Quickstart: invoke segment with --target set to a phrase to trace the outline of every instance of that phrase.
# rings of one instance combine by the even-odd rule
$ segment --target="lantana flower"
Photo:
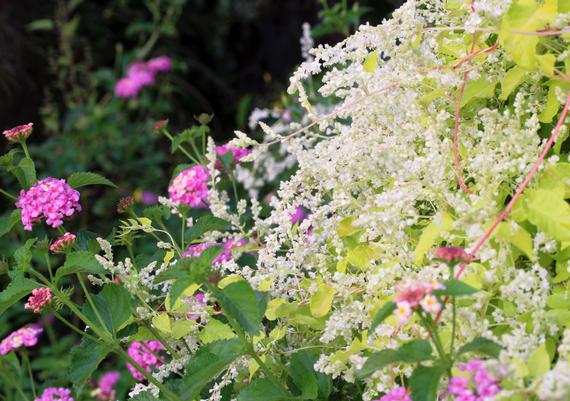
[[[50,251],[54,253],[65,253],[69,251],[75,242],[76,238],[76,235],[68,232],[63,233],[57,240],[52,243],[50,247]]]
[[[191,207],[198,208],[207,207],[208,189],[207,182],[210,176],[208,170],[203,165],[197,165],[188,169],[181,171],[172,181],[168,189],[170,200],[176,205],[187,205]]]
[[[35,398],[34,401],[74,401],[74,399],[71,395],[71,390],[64,388],[57,388],[51,387],[45,389],[42,393],[40,397]]]
[[[434,291],[443,289],[444,287],[441,283],[434,281],[430,283],[425,283],[415,280],[399,285],[394,300],[396,307],[394,314],[397,318],[400,324],[405,324],[411,316],[414,309],[420,308],[425,312],[430,314],[439,312],[441,309],[441,304],[437,297],[431,293]]]
[[[43,327],[39,324],[30,324],[19,329],[13,332],[5,338],[0,342],[0,355],[4,355],[10,352],[23,346],[26,347],[31,347],[36,345],[39,341],[39,337],[43,331]]]
[[[158,352],[163,351],[164,347],[159,341],[145,341],[141,342],[133,342],[128,349],[128,355],[145,370],[150,373],[153,368],[158,368],[163,365],[163,361]],[[142,382],[145,379],[141,372],[140,372],[132,365],[128,362],[127,367],[135,379]]]
[[[378,400],[374,400],[377,401],[412,401],[408,390],[404,387],[394,387],[392,390],[383,396]]]
[[[20,125],[5,131],[2,133],[6,139],[10,142],[21,142],[26,140],[31,134],[33,130],[33,123],[28,123],[26,124]]]
[[[31,231],[34,224],[45,218],[48,225],[54,228],[60,227],[63,223],[63,218],[72,216],[76,212],[81,211],[81,206],[79,202],[80,195],[78,191],[73,188],[67,183],[65,179],[58,179],[49,177],[39,181],[28,190],[21,190],[16,206],[22,210],[22,221],[25,230]]]
[[[29,297],[27,302],[24,307],[31,310],[35,313],[40,313],[46,305],[52,302],[52,294],[50,288],[44,287],[42,288],[36,288],[32,290],[32,295]]]

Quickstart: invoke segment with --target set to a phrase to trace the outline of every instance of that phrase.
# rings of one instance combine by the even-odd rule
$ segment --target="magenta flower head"
[[[482,401],[490,399],[502,390],[498,383],[498,380],[491,376],[490,372],[484,367],[484,362],[478,359],[474,359],[467,363],[459,365],[459,370],[469,373],[469,378],[459,376],[455,376],[450,379],[448,386],[444,394],[449,399],[459,401],[469,400],[470,401]]]
[[[100,378],[98,382],[98,388],[95,393],[98,400],[101,401],[112,401],[116,400],[116,394],[115,387],[118,382],[120,378],[120,373],[117,371],[109,371]]]
[[[57,388],[49,387],[51,388],[46,388],[43,392],[40,397],[35,398],[34,401],[74,401],[71,395],[71,390],[64,388]]]
[[[204,242],[206,243],[202,243],[191,245],[186,249],[186,251],[180,256],[185,257],[199,257],[205,249],[219,244],[212,242]]]
[[[17,126],[11,129],[3,131],[4,137],[10,142],[23,142],[29,137],[33,130],[33,123],[28,123],[23,125]]]
[[[31,310],[35,313],[40,313],[45,306],[51,303],[52,298],[52,294],[50,288],[45,287],[43,288],[36,288],[32,291],[32,295],[29,297],[27,302],[24,307]]]
[[[395,387],[388,393],[383,396],[378,400],[374,400],[377,401],[412,401],[408,390],[404,387]]]
[[[53,253],[67,253],[71,248],[75,242],[76,238],[76,235],[68,232],[66,232],[50,245],[50,251]]]
[[[294,212],[289,214],[291,219],[291,224],[295,224],[296,223],[301,222],[308,216],[303,207],[299,206],[297,206]]]
[[[128,99],[129,98],[133,98],[137,96],[142,88],[139,83],[133,80],[128,77],[126,77],[119,80],[115,85],[115,96]]]
[[[232,259],[232,249],[244,246],[248,243],[243,239],[232,238],[225,241],[223,245],[223,249],[217,257],[213,259],[212,265],[217,266]],[[204,242],[206,243],[195,244],[188,247],[186,251],[182,255],[182,257],[199,257],[205,249],[209,248],[213,246],[217,246],[222,245],[217,243],[211,242]]]
[[[458,247],[440,247],[434,252],[434,256],[439,259],[449,264],[468,262],[470,259],[464,248]]]
[[[168,189],[169,196],[172,202],[176,205],[184,204],[196,208],[202,208],[207,206],[208,190],[207,182],[210,176],[210,174],[204,166],[200,165],[196,165],[179,173],[172,181]]]
[[[397,318],[400,324],[405,324],[411,316],[414,310],[420,308],[427,313],[438,313],[441,309],[441,303],[437,297],[432,294],[434,290],[440,290],[445,288],[440,282],[425,283],[417,281],[411,281],[398,285],[396,289],[396,293],[394,300],[396,307],[394,314]]]
[[[167,56],[161,56],[148,60],[147,65],[148,69],[154,73],[161,72],[169,71],[172,67],[172,63],[171,59]]]
[[[230,152],[232,153],[234,161],[236,164],[241,162],[243,158],[249,155],[253,151],[246,148],[241,148],[235,147],[225,144],[226,145],[216,146],[216,153],[218,156],[222,156]],[[216,168],[221,170],[223,166],[221,161],[218,159],[216,162]]]
[[[78,191],[74,189],[63,179],[59,179],[48,177],[38,182],[27,191],[21,190],[16,206],[22,210],[22,221],[25,230],[32,231],[32,225],[45,218],[47,224],[54,228],[60,227],[63,223],[63,218],[72,216],[76,212],[82,211],[79,202],[80,195]]]
[[[141,342],[134,342],[129,346],[128,351],[129,356],[134,360],[145,370],[150,373],[153,368],[158,368],[164,363],[158,354],[165,348],[159,341],[145,341]],[[139,381],[143,381],[144,377],[136,368],[129,363],[127,363],[127,367],[135,379]]]
[[[19,329],[13,332],[5,338],[0,342],[0,355],[4,355],[10,352],[23,346],[26,347],[31,347],[36,345],[43,330],[42,326],[38,324],[30,324]]]

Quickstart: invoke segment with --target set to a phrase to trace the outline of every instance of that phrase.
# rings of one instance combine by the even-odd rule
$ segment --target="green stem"
[[[13,378],[10,371],[6,371],[4,368],[4,364],[0,360],[0,366],[3,373],[2,377],[3,381],[4,382],[9,383],[11,386],[15,388],[23,400],[28,401],[29,401],[29,398],[28,398],[19,384],[17,384],[17,380]],[[4,394],[8,395],[7,391]],[[7,390],[4,388],[2,388],[2,390]]]
[[[86,286],[80,274],[81,273],[76,273],[76,276],[84,293],[87,300],[87,301],[93,310],[102,328],[106,327],[105,323],[97,308],[94,303],[90,294],[86,287]]]
[[[181,215],[181,220],[182,225],[181,230],[181,249],[185,249],[185,240],[186,222],[187,220],[185,215],[183,212]]]
[[[445,352],[440,338],[437,329],[433,323],[433,320],[429,314],[425,315],[421,312],[417,312],[421,320],[426,328],[430,334],[431,339],[434,344],[436,349],[442,360],[447,363],[449,360],[448,356]]]
[[[143,368],[125,352],[122,348],[118,347],[116,351],[121,357],[127,361],[138,371],[151,383],[158,387],[161,392],[168,398],[172,401],[183,401],[183,400],[166,387]]]
[[[156,338],[163,344],[166,349],[175,359],[179,359],[180,357],[179,353],[171,347],[167,340],[150,324],[146,322],[144,323],[147,328],[153,335]]]
[[[197,160],[180,144],[176,147],[176,151],[178,149],[183,153],[192,161],[197,165],[202,164]],[[164,129],[160,131],[172,142],[174,141],[173,136]]]
[[[456,331],[456,297],[452,295],[452,329],[451,338],[450,351],[450,355],[453,359]]]
[[[0,193],[4,195],[12,200],[17,201],[18,198],[17,197],[2,189],[0,189]]]
[[[37,396],[35,386],[35,384],[32,372],[30,361],[26,352],[27,351],[22,351],[21,354],[28,373],[32,390],[34,400]]]
[[[237,188],[234,175],[230,171],[229,176],[230,180],[232,185],[234,198],[236,203],[236,211],[237,209],[237,205],[239,201],[238,193],[237,192]]]
[[[19,143],[21,144],[23,150],[26,157],[26,158],[31,159],[26,143],[23,141]]]
[[[45,256],[46,262],[47,268],[48,266],[48,271],[51,283],[54,279],[52,270],[51,265],[50,257],[49,256],[49,252],[46,251]]]
[[[80,335],[89,339],[96,342],[99,342],[99,340],[84,331],[81,330],[66,319],[60,314],[52,308],[51,312],[54,316],[68,327]]]

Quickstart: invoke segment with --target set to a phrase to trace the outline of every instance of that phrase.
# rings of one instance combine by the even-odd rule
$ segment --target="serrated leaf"
[[[202,388],[219,374],[231,363],[238,357],[243,354],[243,347],[240,341],[236,339],[232,339],[213,342],[201,347],[191,359],[187,367],[185,375],[177,389],[178,395],[185,400],[194,400],[199,395]]]
[[[95,185],[104,185],[112,187],[117,188],[116,185],[106,178],[94,173],[88,172],[78,172],[72,174],[67,180],[69,185],[74,188],[79,188],[84,186]]]
[[[386,303],[383,307],[378,310],[373,319],[370,328],[370,332],[373,332],[379,324],[380,324],[393,313],[396,308],[396,304],[395,303],[390,301]]]
[[[85,302],[83,308],[83,312],[93,324],[106,330],[113,335],[120,329],[122,325],[128,321],[131,316],[131,302],[129,292],[123,287],[113,284],[106,284],[98,294],[91,297],[96,308],[103,321],[103,327],[95,312],[89,303]]]
[[[222,290],[216,291],[214,295],[220,303],[225,314],[237,321],[244,330],[253,335],[257,335],[260,331],[260,327],[266,308],[268,301],[268,297],[267,293],[260,293],[253,290],[247,281],[241,281],[230,284]]]
[[[14,210],[8,215],[0,217],[0,238],[9,233],[12,229],[21,219],[21,210],[19,209]]]
[[[89,273],[97,275],[103,275],[107,272],[98,262],[94,254],[88,251],[76,251],[68,254],[65,260],[64,265],[57,270],[55,276],[55,280],[56,282],[66,275],[77,273]]]
[[[270,380],[264,378],[255,380],[248,384],[238,395],[237,401],[282,401],[289,400],[290,396]]]
[[[12,166],[8,168],[9,173],[10,172],[15,176],[22,187],[27,190],[34,184],[37,182],[35,166],[32,159],[26,157],[21,159],[17,166]]]
[[[199,218],[190,229],[189,234],[189,241],[191,241],[201,237],[204,233],[211,231],[218,231],[223,232],[232,228],[229,223],[222,219],[212,216],[204,216]]]
[[[4,313],[7,309],[32,292],[32,290],[38,286],[35,282],[24,277],[23,271],[10,271],[9,274],[11,281],[5,289],[0,292],[0,315]]]
[[[316,399],[318,395],[319,385],[316,373],[313,366],[316,361],[314,355],[307,352],[298,352],[293,354],[291,358],[290,375],[295,385],[301,392],[301,398],[306,399]]]
[[[233,331],[230,326],[227,325],[216,319],[210,319],[205,327],[199,332],[198,338],[205,344],[211,343],[216,341],[236,338],[236,335]]]
[[[464,282],[455,279],[451,279],[442,283],[445,288],[443,289],[434,291],[434,294],[441,296],[462,296],[471,295],[477,292],[478,290]]]
[[[68,374],[69,375],[69,379],[78,393],[80,392],[87,379],[91,377],[99,365],[112,350],[108,345],[97,343],[87,338],[83,338],[79,346],[73,348],[71,352],[71,363]]]
[[[36,242],[36,239],[30,239],[25,242],[25,244],[18,248],[14,253],[14,257],[16,264],[16,268],[20,270],[27,270],[30,266],[32,258],[32,253],[31,249]]]
[[[369,357],[361,369],[356,372],[357,377],[361,378],[365,378],[391,364],[404,362],[407,363],[416,363],[432,359],[432,348],[430,344],[427,340],[413,340],[403,345],[398,349],[389,349],[373,353]]]
[[[331,308],[335,293],[334,288],[328,285],[324,284],[319,284],[315,293],[311,295],[310,302],[310,306],[311,314],[316,317],[321,317],[326,316],[329,312]]]
[[[418,366],[413,372],[410,378],[409,383],[411,390],[411,396],[414,401],[436,401],[437,399],[438,384],[444,372],[440,367],[434,367]]]
[[[462,354],[471,352],[486,355],[494,358],[498,357],[502,347],[498,344],[491,340],[481,337],[479,337],[466,344],[459,348],[458,354]]]

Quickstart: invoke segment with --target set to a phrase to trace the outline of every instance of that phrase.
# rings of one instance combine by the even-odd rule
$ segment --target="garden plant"
[[[338,44],[313,46],[309,25],[302,39],[305,60],[290,78],[288,93],[274,109],[256,109],[250,117],[251,133],[236,131],[233,140],[217,145],[212,136],[212,115],[199,114],[194,125],[178,133],[167,120],[152,121],[153,141],[162,140],[186,160],[164,175],[169,189],[158,196],[158,204],[145,207],[127,195],[116,205],[121,221],[102,232],[69,228],[94,200],[87,199],[92,186],[116,187],[104,176],[84,171],[51,178],[37,169],[26,141],[34,134],[32,122],[4,131],[3,136],[14,148],[0,158],[1,173],[14,176],[13,186],[0,191],[15,206],[0,219],[0,234],[19,246],[1,265],[10,282],[0,293],[0,312],[26,316],[25,324],[0,341],[0,386],[5,400],[66,401],[127,399],[177,401],[205,400],[270,401],[313,400],[418,401],[453,400],[568,401],[570,396],[570,146],[567,114],[570,107],[570,0],[409,0],[381,25],[364,24]],[[167,55],[134,59],[116,81],[112,102],[136,98],[173,66]],[[71,350],[66,374],[58,373],[53,357]],[[61,341],[54,325],[74,334]]]

